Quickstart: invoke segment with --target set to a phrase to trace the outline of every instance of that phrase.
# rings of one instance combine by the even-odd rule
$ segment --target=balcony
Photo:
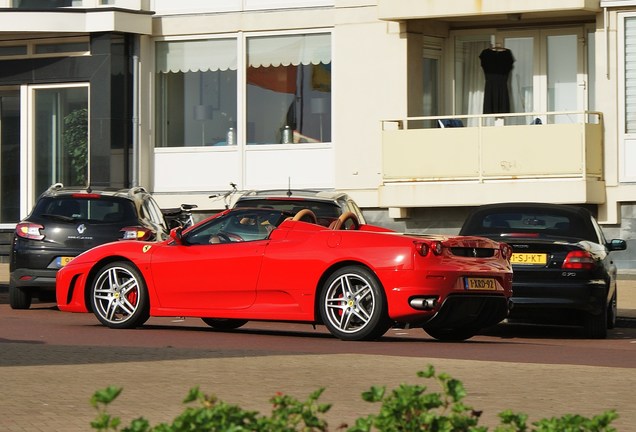
[[[466,19],[482,20],[485,18],[494,19],[498,17],[507,20],[522,16],[526,19],[533,18],[570,18],[576,16],[592,16],[601,11],[600,0],[535,0],[531,2],[506,2],[499,0],[483,0],[479,1],[469,0],[442,1],[438,0],[378,0],[379,19],[388,20],[429,19],[446,20],[453,20],[459,17]]]
[[[23,32],[44,33],[67,33],[116,32],[152,35],[152,18],[153,12],[148,9],[148,0],[58,0],[52,1],[36,0],[29,2],[18,2],[7,0],[0,0],[0,27],[3,33],[19,33]]]
[[[408,207],[437,206],[462,206],[507,201],[545,201],[578,204],[599,204],[605,202],[605,184],[603,174],[603,118],[600,112],[548,112],[536,113],[459,116],[418,117],[382,121],[382,184],[380,188],[380,206],[393,209],[393,217],[399,217]],[[459,121],[467,127],[438,127],[450,120]],[[536,118],[542,124],[533,124]]]

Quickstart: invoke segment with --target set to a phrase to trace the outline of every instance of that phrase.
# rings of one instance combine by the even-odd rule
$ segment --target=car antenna
[[[291,181],[289,176],[288,178],[288,188],[287,193],[286,193],[288,197],[291,197],[292,193],[291,188]]]

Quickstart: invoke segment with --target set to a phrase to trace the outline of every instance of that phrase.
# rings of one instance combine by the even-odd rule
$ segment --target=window
[[[329,33],[247,37],[246,42],[247,50],[245,62],[245,83],[238,83],[239,44],[237,39],[212,39],[161,41],[156,43],[156,147],[221,146],[236,144],[238,135],[249,144],[321,143],[331,141],[331,38]],[[238,123],[237,100],[243,100],[244,94],[246,102],[245,114]]]
[[[157,42],[156,47],[156,103],[157,147],[212,146],[222,146],[233,143],[228,139],[230,128],[236,130],[237,110],[237,39],[207,39],[203,40],[173,41]]]
[[[247,42],[247,81],[246,85],[247,99],[247,144],[281,144],[331,141],[331,43],[329,34],[306,34],[300,35],[258,37],[249,38]]]

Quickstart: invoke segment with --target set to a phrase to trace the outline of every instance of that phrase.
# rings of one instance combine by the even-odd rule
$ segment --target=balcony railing
[[[601,112],[570,111],[514,114],[414,117],[382,121],[382,168],[381,205],[389,207],[411,207],[423,204],[434,205],[466,205],[470,203],[496,202],[504,198],[518,200],[538,200],[549,195],[553,201],[582,203],[601,202],[605,199],[603,167],[603,117]]]
[[[412,181],[488,180],[555,177],[564,178],[602,178],[603,147],[602,142],[602,112],[547,112],[538,113],[455,116],[419,117],[383,121],[383,178],[385,182]],[[452,127],[460,124],[465,127]]]

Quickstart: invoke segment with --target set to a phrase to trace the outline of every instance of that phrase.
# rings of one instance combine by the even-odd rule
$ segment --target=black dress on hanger
[[[509,74],[513,67],[514,59],[512,52],[508,49],[495,47],[484,49],[480,54],[481,65],[485,75],[485,88],[483,108],[483,114],[502,113],[510,113],[510,101],[508,87],[508,80]]]

